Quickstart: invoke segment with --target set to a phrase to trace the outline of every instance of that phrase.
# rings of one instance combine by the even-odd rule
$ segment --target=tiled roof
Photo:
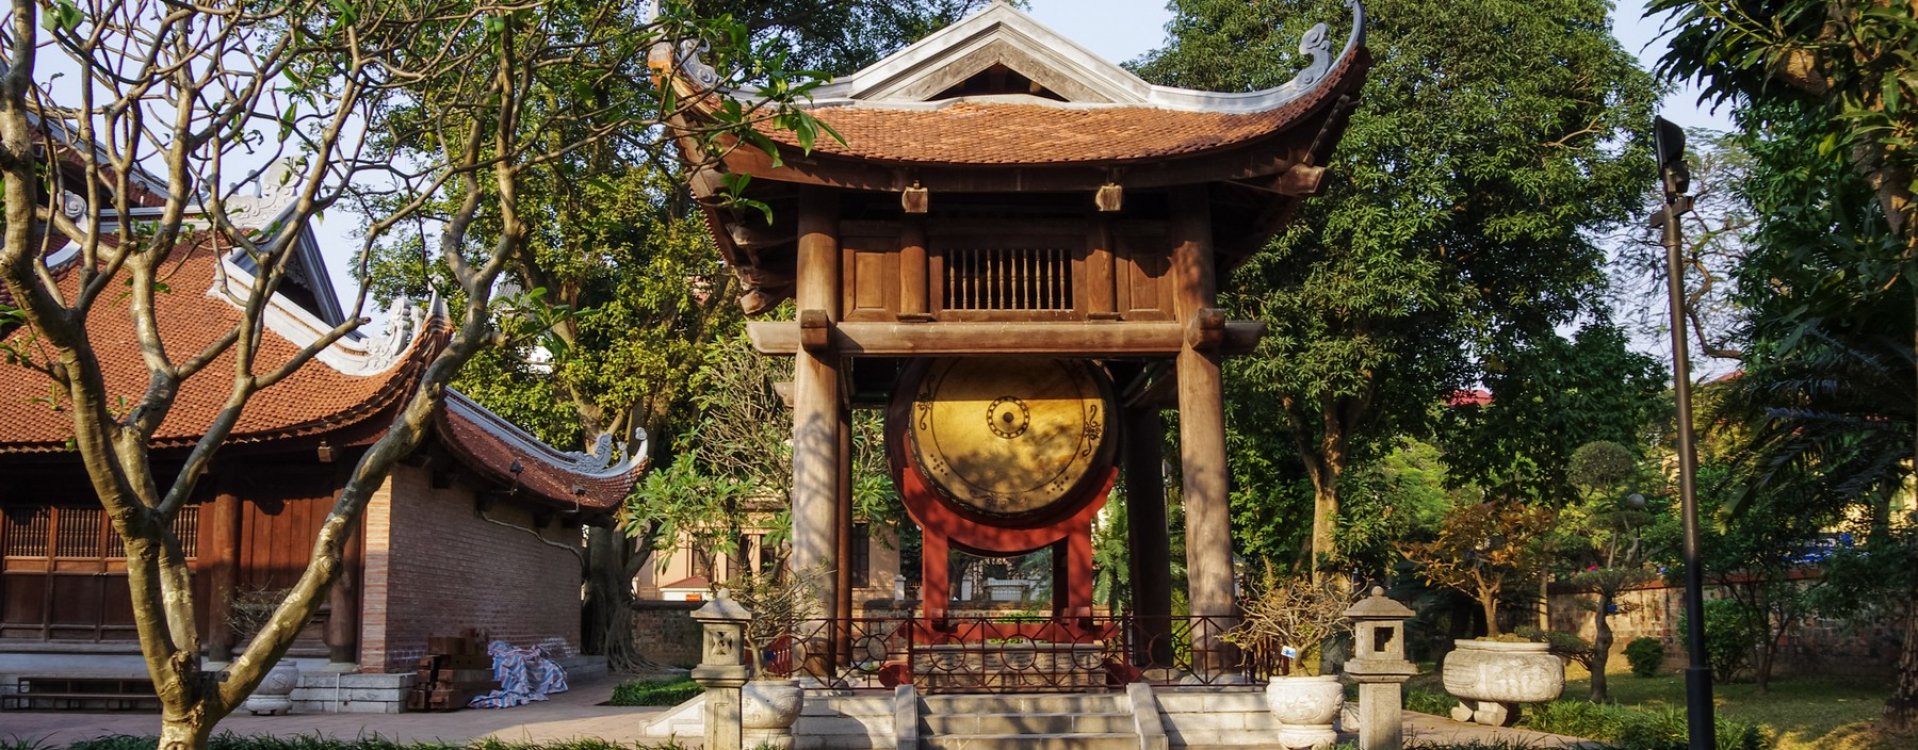
[[[889,163],[971,165],[1053,165],[1079,163],[1119,163],[1195,155],[1252,141],[1282,131],[1349,88],[1348,83],[1362,80],[1363,55],[1349,55],[1328,73],[1329,81],[1314,87],[1309,93],[1273,110],[1245,113],[1186,111],[1140,106],[1089,106],[985,100],[959,100],[937,107],[854,104],[813,108],[810,113],[845,137],[845,144],[822,134],[814,142],[814,153]],[[761,130],[775,141],[797,146],[793,132],[766,127]]]
[[[645,470],[643,442],[630,460],[610,455],[600,457],[556,451],[458,392],[449,390],[436,426],[442,441],[453,454],[469,467],[517,491],[522,489],[555,505],[601,511],[618,508]]]
[[[643,461],[604,461],[554,450],[450,388],[435,430],[450,451],[473,470],[509,486],[526,489],[525,497],[563,506],[602,510],[616,508],[644,470]],[[350,374],[316,358],[280,382],[256,394],[245,410],[227,445],[261,442],[323,434],[375,419],[388,420],[447,338],[444,323],[429,323],[389,365],[372,373]],[[212,291],[219,262],[210,248],[197,248],[167,274],[168,293],[159,295],[158,316],[163,337],[173,357],[188,357],[240,321],[240,310]],[[72,415],[50,403],[47,377],[19,365],[0,363],[0,453],[68,453]],[[105,301],[93,308],[88,327],[112,399],[136,400],[146,387],[146,371],[127,306]],[[153,443],[158,449],[192,446],[220,409],[228,391],[234,355],[229,351],[203,372],[187,380]],[[289,360],[300,348],[269,328],[263,335],[256,371],[264,372]],[[32,350],[30,330],[9,331],[3,340]],[[61,290],[72,298],[76,274],[66,274]]]
[[[444,336],[422,335],[389,368],[367,375],[350,375],[317,362],[309,362],[292,375],[255,395],[234,429],[229,444],[254,443],[326,432],[380,413],[400,402]],[[219,262],[211,248],[196,248],[164,273],[170,291],[160,295],[156,315],[170,355],[177,360],[192,356],[240,321],[240,310],[211,292]],[[51,399],[48,378],[17,364],[0,363],[0,453],[65,452],[73,430],[67,405]],[[100,363],[110,404],[138,401],[147,386],[147,373],[130,310],[110,291],[90,310],[88,332]],[[185,382],[169,414],[153,438],[155,447],[190,447],[220,410],[229,392],[235,356],[231,348],[203,371]],[[262,336],[255,372],[266,372],[290,360],[300,348],[270,331]],[[46,350],[32,345],[33,332],[24,328],[7,333],[6,341],[43,354]],[[71,300],[79,274],[68,273],[61,281],[62,292]]]

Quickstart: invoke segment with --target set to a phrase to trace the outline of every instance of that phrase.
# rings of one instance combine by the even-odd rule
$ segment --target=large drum
[[[949,590],[947,556],[949,548],[990,555],[1020,554],[1048,547],[1054,548],[1054,615],[1062,627],[1079,627],[1092,614],[1090,526],[1116,478],[1113,461],[1118,441],[1110,421],[1114,400],[1109,379],[1101,369],[1083,360],[1028,358],[924,359],[907,370],[888,413],[888,445],[895,478],[909,513],[922,530],[922,608],[929,637],[944,632]]]
[[[989,525],[1031,526],[1071,515],[1093,499],[1095,487],[1108,479],[1117,441],[1109,425],[1113,399],[1109,379],[1092,364],[1080,360],[975,358],[930,360],[908,372],[892,406],[889,428],[895,452],[895,471],[915,471],[939,500],[963,515]]]

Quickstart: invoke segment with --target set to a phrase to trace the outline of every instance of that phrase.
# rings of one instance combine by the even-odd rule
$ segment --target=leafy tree
[[[1362,100],[1329,168],[1325,194],[1306,202],[1298,220],[1241,269],[1228,302],[1238,314],[1267,320],[1271,327],[1256,355],[1231,371],[1265,392],[1274,409],[1263,421],[1285,423],[1314,488],[1313,557],[1319,566],[1333,561],[1343,479],[1349,467],[1381,446],[1380,437],[1417,432],[1429,423],[1428,407],[1472,379],[1470,353],[1496,341],[1517,341],[1547,333],[1583,306],[1603,258],[1591,232],[1635,213],[1649,161],[1642,139],[1628,137],[1648,125],[1658,88],[1609,34],[1606,3],[1589,0],[1444,2],[1380,0],[1367,4],[1372,65]],[[1179,0],[1172,4],[1171,45],[1150,55],[1137,69],[1154,81],[1219,90],[1241,90],[1274,85],[1290,74],[1295,39],[1311,23],[1341,17],[1346,8],[1334,0]]]
[[[454,374],[502,332],[525,331],[527,310],[506,309],[494,298],[502,275],[532,250],[532,232],[519,191],[564,155],[606,143],[611,134],[655,128],[679,106],[658,95],[645,56],[653,43],[694,37],[719,39],[713,55],[729,72],[750,59],[723,26],[697,22],[674,9],[652,21],[635,18],[628,6],[555,1],[504,9],[460,3],[369,7],[337,0],[238,7],[42,4],[12,2],[0,42],[0,176],[4,181],[4,247],[0,247],[0,279],[17,307],[6,312],[32,344],[9,348],[10,362],[42,373],[73,422],[75,448],[126,552],[135,628],[160,702],[162,748],[204,747],[214,726],[254,689],[320,605],[339,571],[352,526],[395,463],[418,448]],[[398,226],[416,229],[422,266],[435,267],[455,293],[454,326],[383,434],[360,457],[314,542],[311,563],[221,681],[202,669],[189,566],[170,524],[256,394],[286,377],[362,323],[363,292],[345,321],[286,362],[260,359],[264,302],[286,279],[295,239],[324,209],[354,203],[370,212],[362,251],[387,240]],[[155,317],[170,264],[205,241],[243,253],[259,271],[241,306],[241,321],[202,350],[171,349]],[[301,157],[288,183],[297,198],[288,216],[272,227],[237,226],[228,211],[231,160],[241,148]],[[225,377],[226,406],[181,460],[155,465],[150,442],[187,380]],[[149,378],[139,394],[110,394],[86,321],[118,310],[135,320]],[[151,223],[101,219],[129,214],[139,167],[154,175],[163,205]],[[708,131],[685,133],[694,144],[710,144],[748,120],[788,112],[790,100],[771,99]],[[71,243],[81,253],[61,286],[43,252],[53,243]],[[87,204],[77,221],[52,208],[63,190],[84,194]],[[549,106],[587,80],[611,84],[571,107]],[[35,66],[49,56],[66,57],[80,86]],[[50,159],[75,158],[84,184],[68,184]],[[56,146],[46,123],[55,122],[90,149]],[[778,66],[748,65],[757,77],[786,81]],[[810,86],[797,81],[787,89],[801,96]]]
[[[1736,614],[1737,626],[1726,631],[1750,633],[1753,637],[1735,647],[1752,656],[1753,673],[1760,691],[1768,691],[1776,654],[1793,628],[1813,612],[1814,591],[1826,584],[1813,568],[1814,540],[1838,518],[1829,510],[1800,501],[1799,489],[1775,483],[1759,494],[1743,496],[1735,514],[1730,507],[1740,491],[1726,465],[1715,463],[1700,465],[1700,564],[1705,581],[1727,594],[1722,609]],[[1681,522],[1672,506],[1646,534],[1666,561],[1669,580],[1684,580]],[[1729,644],[1712,644],[1711,649],[1736,648]]]
[[[1834,294],[1822,295],[1828,309],[1862,300],[1860,295],[1845,293],[1859,275],[1898,281],[1905,308],[1892,334],[1903,343],[1907,381],[1918,376],[1918,359],[1909,355],[1918,345],[1918,326],[1911,325],[1918,302],[1918,190],[1917,110],[1910,105],[1918,92],[1918,5],[1906,0],[1652,0],[1647,13],[1666,14],[1676,32],[1660,67],[1667,76],[1696,78],[1705,84],[1707,95],[1729,101],[1758,118],[1785,114],[1780,120],[1798,128],[1791,142],[1802,165],[1810,155],[1823,164],[1807,164],[1808,171],[1829,174],[1832,167],[1848,171],[1853,180],[1830,180],[1809,192],[1822,200],[1864,190],[1877,214],[1861,225],[1859,206],[1813,201],[1786,202],[1810,210],[1793,222],[1809,243],[1776,246],[1789,259],[1799,247],[1813,248],[1813,255],[1834,249],[1862,257],[1859,265],[1820,265]],[[1907,604],[1905,643],[1899,662],[1899,681],[1886,707],[1887,724],[1896,729],[1918,726],[1918,605]],[[1837,239],[1862,226],[1882,227],[1886,241],[1848,248],[1817,235],[1837,228]],[[1818,326],[1787,312],[1782,318],[1804,331]],[[1907,428],[1903,445],[1911,450],[1918,432]],[[1907,453],[1908,471],[1918,471],[1918,453]],[[1905,599],[1918,602],[1918,587],[1906,591]],[[1918,414],[1908,411],[1899,416],[1909,424]],[[1801,285],[1794,288],[1812,293],[1820,285]],[[1917,386],[1907,385],[1897,390],[1908,394]]]
[[[782,48],[789,65],[836,74],[853,72],[962,18],[991,0],[891,0],[883,3],[864,0],[694,0],[693,8],[706,15],[730,14],[756,37]]]
[[[1630,350],[1625,332],[1607,322],[1586,325],[1569,340],[1554,333],[1499,347],[1490,356],[1483,382],[1493,395],[1489,404],[1460,404],[1449,408],[1443,440],[1453,481],[1472,481],[1498,497],[1529,497],[1561,508],[1580,499],[1583,489],[1568,476],[1579,447],[1599,440],[1615,446],[1640,444],[1655,415],[1666,409],[1664,371],[1654,358]]]
[[[1418,576],[1436,586],[1452,589],[1473,597],[1482,608],[1488,635],[1495,636],[1501,633],[1497,617],[1498,601],[1508,585],[1535,577],[1548,551],[1545,542],[1557,518],[1550,508],[1509,501],[1491,501],[1454,507],[1442,521],[1436,540],[1404,544],[1400,551],[1417,566]]]
[[[1435,535],[1446,513],[1455,505],[1475,503],[1482,495],[1476,487],[1447,488],[1447,466],[1436,445],[1407,438],[1381,457],[1353,468],[1346,486],[1346,512],[1341,516],[1338,539],[1340,557],[1350,563],[1349,569],[1370,579],[1381,580],[1403,559],[1395,547],[1398,541]]]

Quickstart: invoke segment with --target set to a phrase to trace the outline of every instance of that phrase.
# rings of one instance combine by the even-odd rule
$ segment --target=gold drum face
[[[967,510],[994,516],[1019,516],[1044,511],[1072,498],[1088,475],[1109,465],[1109,402],[1103,374],[1085,362],[1073,360],[975,358],[934,361],[912,389],[906,449],[915,466],[943,497]]]

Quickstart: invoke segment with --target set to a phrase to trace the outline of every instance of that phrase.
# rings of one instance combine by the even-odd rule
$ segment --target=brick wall
[[[633,603],[632,627],[638,651],[643,657],[659,664],[680,667],[693,667],[700,661],[700,627],[690,614],[703,603],[640,600]]]
[[[1889,673],[1899,654],[1902,635],[1892,623],[1810,617],[1795,623],[1779,649],[1776,670],[1780,673],[1808,673],[1878,671]],[[1684,587],[1657,584],[1624,592],[1616,600],[1620,611],[1609,618],[1614,634],[1614,654],[1621,653],[1628,642],[1639,637],[1654,637],[1664,642],[1666,669],[1680,669],[1686,665],[1685,633],[1681,629]],[[1551,595],[1550,619],[1554,630],[1572,632],[1590,641],[1595,633],[1596,594],[1556,592]],[[1704,595],[1708,599],[1723,597],[1719,587],[1708,586]]]
[[[580,546],[580,531],[550,522],[534,539],[532,513],[518,502],[492,502],[485,515],[508,526],[482,520],[474,511],[475,486],[462,478],[446,488],[432,488],[428,470],[402,464],[370,502],[366,512],[366,546],[360,664],[367,671],[406,670],[423,654],[428,636],[458,634],[469,627],[522,646],[556,638],[564,640],[570,652],[579,649],[580,559],[572,553],[539,541]]]

